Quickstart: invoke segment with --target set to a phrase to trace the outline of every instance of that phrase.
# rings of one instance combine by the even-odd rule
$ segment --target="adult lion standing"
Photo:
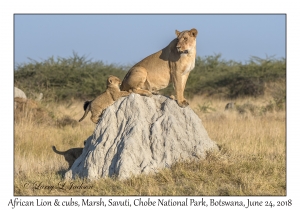
[[[189,104],[183,95],[186,83],[190,72],[195,67],[196,49],[196,37],[198,33],[196,29],[193,29],[180,32],[176,30],[177,38],[170,42],[168,46],[161,50],[145,58],[130,69],[124,79],[121,86],[121,90],[128,91],[147,96],[157,93],[158,90],[166,88],[171,81],[175,89],[177,102],[180,107],[185,107]]]

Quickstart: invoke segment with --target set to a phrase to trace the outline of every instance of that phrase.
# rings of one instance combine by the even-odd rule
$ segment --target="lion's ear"
[[[197,36],[198,32],[194,27],[193,29],[192,29],[189,31],[190,35],[191,35],[195,37]]]
[[[175,30],[175,33],[177,37],[179,36],[180,32],[181,31]]]
[[[109,75],[107,82],[108,81],[111,85],[112,83],[112,75]]]

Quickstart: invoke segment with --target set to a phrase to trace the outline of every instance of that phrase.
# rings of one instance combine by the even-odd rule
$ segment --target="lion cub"
[[[117,77],[113,76],[109,76],[107,80],[107,87],[106,91],[91,101],[86,101],[84,104],[84,108],[85,112],[83,116],[79,121],[80,122],[85,118],[90,110],[92,115],[90,120],[96,124],[98,121],[100,116],[106,108],[113,104],[114,102],[115,101],[121,97],[126,96],[128,96],[130,93],[126,91],[120,91],[121,80]]]
[[[61,155],[63,155],[66,161],[67,161],[69,165],[69,169],[70,169],[77,158],[82,154],[83,148],[72,148],[66,151],[58,151],[55,146],[52,146],[53,151],[58,154]],[[84,141],[84,146],[86,142],[87,141]]]

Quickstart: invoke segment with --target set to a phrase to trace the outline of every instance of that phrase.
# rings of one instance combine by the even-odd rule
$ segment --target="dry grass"
[[[190,105],[200,117],[211,139],[217,142],[221,149],[218,153],[208,155],[207,159],[202,161],[177,163],[169,169],[162,170],[158,173],[153,175],[143,175],[122,181],[111,178],[106,178],[91,182],[84,180],[65,181],[62,177],[68,166],[63,157],[55,154],[50,147],[54,145],[60,150],[66,150],[73,147],[82,147],[84,140],[91,135],[95,127],[88,117],[82,123],[74,123],[83,115],[82,102],[71,101],[67,104],[51,104],[42,106],[51,113],[53,123],[45,123],[35,122],[29,111],[27,116],[18,118],[15,122],[14,171],[14,195],[21,195],[160,195],[286,195],[286,118],[285,111],[263,111],[262,107],[268,106],[269,100],[265,98],[256,99],[252,98],[240,99],[235,100],[236,105],[252,104],[255,110],[246,109],[242,114],[235,110],[231,111],[223,111],[227,101],[220,99],[211,99],[203,97],[197,97],[192,100]],[[89,189],[75,189],[71,186],[81,186]],[[53,186],[53,189],[45,189],[45,186]]]

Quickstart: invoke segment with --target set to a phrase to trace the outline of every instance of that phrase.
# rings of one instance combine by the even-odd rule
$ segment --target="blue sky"
[[[282,14],[266,15],[215,15],[211,14],[205,15],[198,14],[174,15],[73,15],[28,15],[14,14],[14,63],[19,64],[30,62],[29,58],[39,61],[46,59],[52,56],[56,57],[69,57],[73,55],[73,51],[82,56],[83,54],[94,61],[100,60],[107,64],[128,65],[132,65],[147,56],[158,51],[168,45],[171,40],[175,38],[175,30],[188,30],[195,27],[198,31],[197,42],[197,56],[208,56],[221,53],[224,59],[244,62],[249,60],[251,56],[257,56],[263,58],[274,56],[274,58],[285,58],[286,54],[286,16]]]

